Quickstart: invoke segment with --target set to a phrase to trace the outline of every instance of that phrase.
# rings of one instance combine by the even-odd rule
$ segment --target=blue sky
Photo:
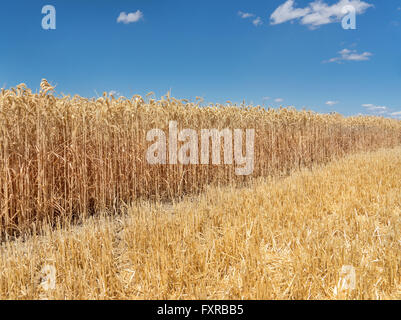
[[[229,0],[91,0],[14,0],[3,1],[0,16],[2,40],[0,44],[0,86],[11,87],[23,82],[36,91],[42,78],[57,86],[57,92],[92,97],[112,90],[128,97],[138,93],[144,95],[153,90],[159,98],[170,90],[175,97],[193,99],[200,95],[208,102],[243,101],[276,107],[280,105],[310,109],[320,112],[336,111],[346,115],[363,114],[377,114],[401,118],[401,78],[401,0],[296,0]],[[342,29],[340,8],[348,3],[356,8],[356,30]],[[56,10],[56,30],[42,29],[43,5],[53,5]]]

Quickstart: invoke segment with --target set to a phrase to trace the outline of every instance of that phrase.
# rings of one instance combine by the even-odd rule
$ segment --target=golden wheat
[[[139,199],[164,200],[201,192],[208,185],[244,184],[257,177],[287,174],[296,169],[326,162],[349,153],[373,150],[383,147],[393,147],[401,144],[401,121],[375,117],[343,117],[339,115],[326,115],[291,109],[267,110],[258,106],[212,105],[200,107],[199,102],[195,103],[174,99],[169,94],[159,100],[151,99],[146,102],[141,96],[135,96],[130,99],[105,95],[97,99],[55,95],[53,86],[43,79],[39,93],[33,93],[22,84],[11,90],[2,90],[0,97],[0,231],[3,235],[17,235],[26,231],[39,230],[44,222],[56,224],[60,221],[68,222],[82,219],[96,212],[104,211],[119,212],[123,206]],[[255,129],[255,165],[252,177],[240,177],[235,175],[233,166],[223,165],[149,165],[146,161],[145,154],[149,144],[146,140],[146,132],[154,128],[168,131],[168,121],[177,121],[179,128],[191,128],[196,130],[212,128],[221,129],[226,128]]]
[[[88,218],[79,226],[48,228],[44,235],[3,243],[0,250],[0,298],[7,299],[401,299],[400,249],[401,237],[401,148],[349,156],[313,170],[302,170],[282,179],[276,178],[260,179],[247,188],[210,187],[200,196],[187,198],[174,205],[145,202],[129,209],[127,214],[112,218],[107,214],[101,218]]]

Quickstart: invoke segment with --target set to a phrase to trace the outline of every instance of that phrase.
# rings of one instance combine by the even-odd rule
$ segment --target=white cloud
[[[280,98],[278,98],[274,100],[276,103],[280,103],[284,101],[284,99]]]
[[[271,23],[273,25],[282,23],[295,19],[303,17],[308,14],[309,14],[311,9],[309,8],[299,9],[294,9],[294,0],[288,0],[277,8],[272,14],[270,17]]]
[[[328,5],[322,0],[316,0],[312,2],[305,8],[294,8],[294,0],[288,0],[281,5],[274,11],[270,17],[271,24],[274,25],[280,24],[292,20],[299,19],[301,24],[310,26],[311,28],[315,28],[321,25],[328,24],[340,21],[347,13],[343,13],[342,9],[346,6],[354,6],[356,14],[363,14],[368,8],[373,6],[373,5],[360,0],[340,0],[336,3],[332,5]]]
[[[401,121],[401,111],[397,111],[399,112],[394,112],[389,115],[393,117],[395,117],[393,118],[400,119]]]
[[[111,95],[115,96],[119,96],[121,94],[119,92],[115,90],[111,90],[109,93],[110,97]]]
[[[331,63],[334,62],[340,63],[343,61],[366,61],[370,59],[370,58],[373,54],[369,52],[364,52],[360,54],[355,50],[344,49],[338,52],[341,55],[339,56],[322,62],[328,63],[327,62]]]
[[[252,22],[254,25],[255,26],[261,26],[263,23],[260,17],[257,17],[257,18],[252,21]]]
[[[326,105],[333,106],[339,103],[339,101],[328,101],[327,100]]]
[[[362,107],[366,108],[368,111],[377,114],[383,114],[388,112],[388,108],[385,106],[379,106],[372,104],[362,104]]]
[[[251,13],[248,13],[240,11],[239,10],[238,15],[243,19],[245,19],[250,18],[255,16],[255,15]]]
[[[119,23],[121,22],[125,24],[133,23],[137,22],[142,19],[143,19],[143,14],[140,10],[136,10],[138,11],[126,14],[126,12],[121,12],[118,18],[117,19],[117,23]]]
[[[256,18],[255,14],[251,13],[248,13],[240,11],[239,10],[238,15],[243,19],[253,18],[252,20],[252,24],[257,27],[257,26],[261,26],[263,23],[262,19],[258,15]]]

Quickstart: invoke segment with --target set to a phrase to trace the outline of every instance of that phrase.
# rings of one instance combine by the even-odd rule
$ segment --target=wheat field
[[[300,170],[284,178],[262,178],[247,187],[208,187],[202,195],[188,197],[172,205],[145,202],[135,204],[124,214],[114,217],[107,215],[85,219],[80,226],[48,228],[43,235],[3,243],[0,252],[0,299],[17,299],[401,299],[401,293],[401,169],[401,147],[351,155],[328,164]],[[343,266],[353,266],[356,276],[355,289],[343,291],[338,288]],[[40,284],[41,271],[44,266],[54,269],[54,282],[50,289]]]
[[[123,97],[117,99],[106,94],[96,99],[58,95],[48,81],[42,80],[40,93],[34,93],[23,84],[9,90],[2,90],[0,94],[0,232],[2,239],[38,232],[43,224],[76,223],[87,217],[106,210],[112,213],[117,213],[134,201],[141,199],[156,201],[174,201],[190,194],[200,194],[209,185],[221,186],[228,185],[244,186],[255,178],[283,175],[287,175],[294,170],[327,162],[351,153],[395,147],[401,144],[401,121],[369,116],[345,117],[338,114],[318,114],[308,111],[298,111],[292,108],[266,109],[259,106],[234,105],[230,104],[199,106],[200,100],[193,102],[175,99],[167,95],[158,100],[136,96],[130,99]],[[150,165],[146,160],[145,156],[149,143],[146,139],[146,132],[155,128],[168,131],[169,121],[177,121],[179,128],[206,129],[255,129],[254,168],[251,176],[236,176],[232,165]]]
[[[158,100],[148,97],[116,98],[107,94],[95,99],[59,95],[47,81],[42,80],[40,93],[34,93],[23,84],[0,92],[0,299],[401,299],[401,250],[401,121],[379,117],[360,116],[346,117],[336,114],[321,114],[289,108],[267,109],[257,106],[228,104],[201,105],[201,100],[190,102],[173,98],[168,94]],[[168,130],[170,121],[177,121],[179,128],[206,129],[255,129],[254,157],[254,170],[250,176],[236,176],[233,165],[152,165],[146,162],[147,132],[152,129]]]

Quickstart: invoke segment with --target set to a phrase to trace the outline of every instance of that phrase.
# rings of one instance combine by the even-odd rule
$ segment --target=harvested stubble
[[[401,143],[401,121],[374,117],[354,117],[346,118],[339,115],[325,115],[291,109],[267,110],[262,107],[214,105],[204,107],[172,98],[168,95],[157,101],[152,99],[146,101],[139,96],[129,99],[122,97],[116,99],[105,94],[101,98],[95,99],[54,95],[54,89],[43,79],[40,93],[33,93],[22,84],[11,90],[2,90],[0,100],[0,229],[2,234],[17,234],[23,231],[38,229],[43,222],[52,223],[59,218],[66,222],[105,210],[118,210],[121,205],[141,198],[158,200],[165,199],[175,199],[189,193],[199,193],[208,184],[222,185],[243,183],[255,177],[288,173],[293,169],[327,161],[352,152],[374,150],[381,147],[392,147]],[[255,167],[252,177],[239,177],[234,174],[234,166],[192,165],[148,165],[145,155],[150,143],[146,141],[146,134],[150,129],[158,128],[167,132],[170,120],[178,121],[179,128],[191,128],[196,130],[212,128],[255,129]]]

